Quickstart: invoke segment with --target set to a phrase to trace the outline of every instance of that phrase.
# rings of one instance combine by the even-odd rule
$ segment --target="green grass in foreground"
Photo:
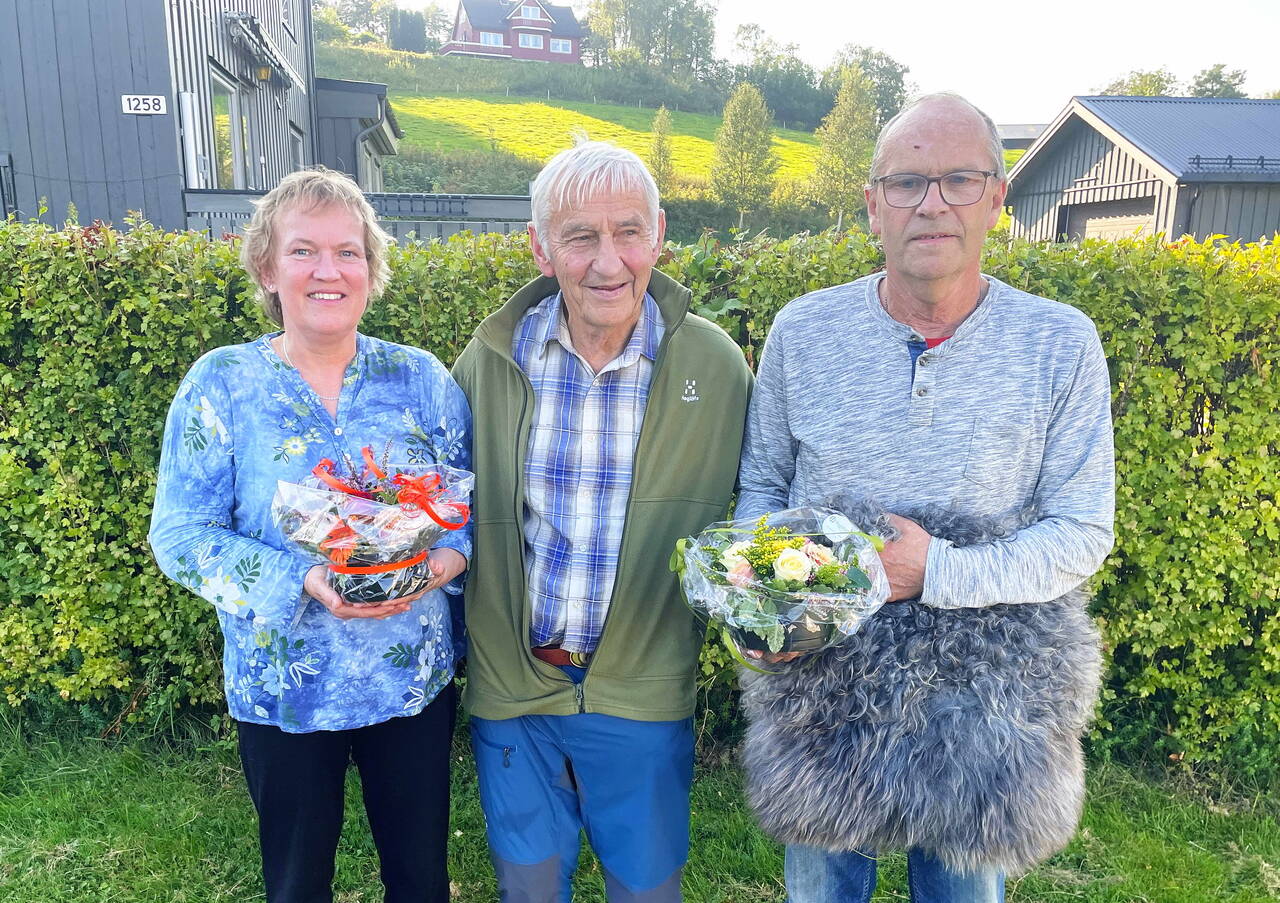
[[[651,141],[650,128],[655,111],[650,109],[564,101],[542,102],[523,97],[442,95],[425,97],[393,92],[389,98],[409,147],[479,150],[490,148],[492,139],[500,149],[542,162],[569,145],[572,131],[581,129],[594,139],[607,140],[647,157]],[[721,117],[672,111],[672,157],[675,171],[683,177],[709,179],[715,133],[721,124]],[[810,179],[818,144],[813,134],[791,130],[775,130],[774,147],[780,159],[778,179],[796,181]]]
[[[176,751],[135,744],[114,745],[84,740],[31,740],[0,721],[0,899],[10,903],[81,903],[88,900],[163,903],[261,900],[253,814],[233,751],[223,747]],[[1082,832],[1068,849],[1028,876],[1009,885],[1009,901],[1138,901],[1180,903],[1267,901],[1280,897],[1280,822],[1260,812],[1228,811],[1143,781],[1114,765],[1094,766]],[[693,801],[693,854],[683,882],[687,901],[714,903],[758,903],[783,900],[780,849],[757,830],[743,805],[737,770],[722,765],[698,769]],[[469,755],[457,745],[450,857],[456,900],[480,902],[496,899]],[[361,811],[355,777],[349,781],[348,819],[338,859],[337,899],[346,903],[381,900],[375,855]],[[891,855],[882,865],[879,901],[905,899],[903,858]],[[580,868],[576,901],[603,901],[603,884],[598,866],[588,855]]]

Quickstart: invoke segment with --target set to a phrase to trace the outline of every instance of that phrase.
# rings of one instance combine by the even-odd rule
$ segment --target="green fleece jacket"
[[[539,278],[524,287],[505,305],[483,322],[454,365],[453,374],[465,392],[473,412],[474,550],[465,597],[469,650],[464,702],[472,715],[493,720],[536,714],[601,713],[643,721],[676,720],[694,714],[695,676],[703,632],[685,604],[668,562],[677,539],[697,532],[725,515],[734,487],[752,378],[740,349],[719,327],[689,312],[690,292],[655,269],[648,288],[661,310],[665,329],[652,374],[646,411],[638,442],[615,583],[601,639],[582,683],[575,686],[562,671],[533,657],[529,649],[530,610],[525,565],[523,464],[535,399],[530,382],[511,355],[513,333],[524,311],[560,289],[555,279]]]

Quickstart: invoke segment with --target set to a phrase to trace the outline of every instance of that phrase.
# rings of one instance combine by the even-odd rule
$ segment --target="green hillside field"
[[[388,97],[405,135],[402,144],[427,150],[485,150],[496,144],[499,149],[541,162],[571,144],[571,133],[580,129],[592,138],[611,141],[644,157],[650,149],[653,109],[564,101],[539,101],[528,98],[496,95],[461,96],[457,95],[419,96],[392,91]],[[715,133],[722,121],[716,116],[672,111],[672,158],[678,179],[701,183],[709,179]],[[817,147],[816,137],[806,132],[776,129],[773,143],[780,160],[778,176],[781,181],[803,182],[811,178]]]

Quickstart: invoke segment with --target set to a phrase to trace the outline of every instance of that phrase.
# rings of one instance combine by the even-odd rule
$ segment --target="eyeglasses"
[[[950,206],[967,206],[978,202],[984,195],[988,179],[996,175],[994,171],[966,171],[950,172],[938,177],[930,177],[913,173],[902,173],[879,177],[872,182],[879,183],[883,189],[885,200],[890,206],[898,208],[909,208],[917,206],[924,201],[931,183],[938,183],[942,201]]]

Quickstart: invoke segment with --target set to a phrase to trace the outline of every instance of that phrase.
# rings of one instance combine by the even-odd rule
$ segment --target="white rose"
[[[739,563],[746,563],[742,554],[746,549],[750,548],[751,543],[743,541],[736,542],[725,548],[721,555],[721,559],[727,571],[732,571]]]
[[[806,555],[799,549],[787,548],[780,553],[773,565],[775,576],[782,579],[800,582],[805,582],[812,572],[812,563]]]

